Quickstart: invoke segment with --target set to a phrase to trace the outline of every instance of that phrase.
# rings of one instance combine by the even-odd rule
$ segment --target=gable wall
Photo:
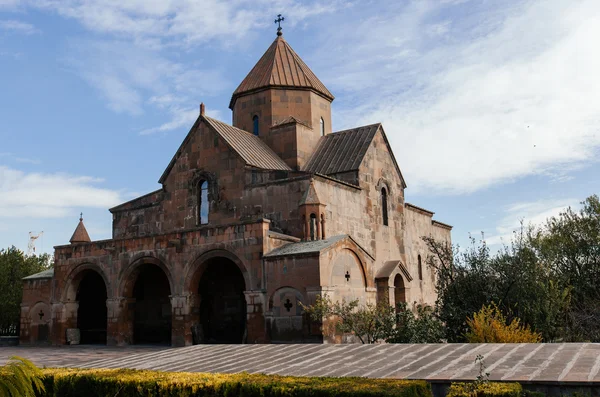
[[[209,223],[216,224],[230,223],[236,220],[235,201],[241,197],[245,182],[245,164],[233,150],[220,137],[215,141],[216,133],[204,123],[200,123],[182,150],[163,185],[162,199],[150,206],[142,205],[141,208],[116,211],[113,216],[113,238],[142,236],[193,228],[200,224],[197,218],[198,194],[198,182],[202,179],[209,179]]]

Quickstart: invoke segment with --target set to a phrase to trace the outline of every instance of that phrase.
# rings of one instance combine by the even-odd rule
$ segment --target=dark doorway
[[[143,264],[140,269],[138,276],[133,289],[133,298],[135,299],[134,320],[134,342],[137,344],[160,344],[171,345],[171,316],[170,287],[168,279],[163,270],[157,266],[152,264]]]
[[[107,296],[107,292],[105,283],[103,279],[96,271],[90,270],[85,270],[78,287],[76,298],[78,302],[77,321],[77,327],[80,331],[80,344],[106,344],[107,324],[107,308],[106,304]]]
[[[406,291],[404,281],[401,275],[397,274],[394,279],[394,298],[396,307],[401,303],[405,303],[406,301]]]
[[[244,293],[245,285],[243,275],[235,263],[225,258],[212,258],[209,262],[199,284],[200,306],[200,321],[202,326],[204,343],[242,343],[246,326],[246,305]]]

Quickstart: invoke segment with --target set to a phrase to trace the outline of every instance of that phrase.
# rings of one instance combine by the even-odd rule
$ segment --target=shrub
[[[9,358],[9,362],[0,368],[0,395],[8,397],[34,396],[34,388],[41,392],[45,390],[41,378],[43,372],[27,359],[14,356]]]
[[[472,318],[467,319],[467,323],[469,330],[465,335],[469,343],[537,343],[541,342],[541,334],[532,331],[529,326],[520,325],[520,319],[516,318],[509,324],[507,325],[506,319],[502,313],[495,304],[486,306],[484,305],[480,311],[474,314]]]
[[[461,382],[459,383],[452,383],[446,397],[502,397],[519,397],[523,396],[523,390],[521,385],[517,383],[506,383],[494,382],[474,383]]]
[[[173,373],[153,371],[127,370],[107,370],[46,369],[44,381],[47,392],[40,396],[83,396],[90,397],[101,396],[138,397],[161,396],[165,397],[211,396],[279,397],[292,396],[380,396],[432,397],[431,388],[425,381],[355,378],[290,377],[271,375],[190,373]]]

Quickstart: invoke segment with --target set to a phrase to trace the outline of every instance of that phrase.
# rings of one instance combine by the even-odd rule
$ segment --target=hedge
[[[432,397],[431,387],[424,381],[355,378],[293,377],[272,375],[236,374],[183,373],[118,369],[114,370],[104,369],[97,370],[73,369],[43,369],[46,392],[41,397],[72,397],[79,396],[92,397],[96,396],[141,397],[159,396],[166,397],[212,396],[216,397],[255,396],[266,397],[309,396],[313,397],[324,396],[344,396],[348,397],[371,396]]]
[[[522,397],[530,394],[523,390],[521,385],[518,383],[484,382],[479,384],[475,383],[465,383],[462,382],[458,383],[452,383],[448,391],[447,397],[470,397],[474,396],[481,397]]]

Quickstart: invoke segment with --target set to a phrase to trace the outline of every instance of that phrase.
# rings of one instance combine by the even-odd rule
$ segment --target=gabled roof
[[[238,153],[247,164],[259,168],[273,170],[292,170],[263,140],[261,140],[258,136],[209,117],[202,116],[206,121],[227,143],[230,147]]]
[[[54,270],[55,269],[51,268],[35,274],[25,277],[22,279],[25,280],[42,279],[49,278],[53,278],[54,274]]]
[[[201,121],[204,121],[210,127],[226,142],[228,146],[238,154],[246,164],[262,169],[275,170],[284,170],[288,171],[292,169],[267,145],[258,137],[250,133],[217,120],[204,115],[200,115],[188,133],[159,180],[159,183],[164,183],[175,163],[182,151]]]
[[[335,99],[332,94],[295,52],[282,36],[278,36],[234,92],[229,106],[232,110],[236,99],[243,94],[270,87],[310,89],[331,100]]]
[[[285,256],[291,256],[307,254],[318,254],[333,247],[340,242],[347,239],[350,241],[364,253],[372,259],[375,259],[365,250],[349,235],[337,235],[321,240],[305,241],[287,244],[278,248],[277,248],[263,256],[265,258],[271,258]]]
[[[91,242],[91,240],[87,231],[83,223],[83,218],[80,218],[77,226],[70,240],[70,243],[84,243]]]
[[[371,143],[377,132],[381,131],[384,140],[399,176],[405,188],[406,184],[384,131],[381,123],[369,125],[332,133],[321,137],[318,146],[302,171],[325,175],[329,175],[358,170]]]
[[[389,278],[390,276],[396,268],[399,268],[405,279],[409,282],[413,280],[413,278],[410,274],[407,269],[404,265],[400,260],[393,260],[391,261],[386,261],[382,267],[381,267],[376,276],[375,279],[384,278]]]
[[[375,134],[381,125],[380,123],[332,133],[321,137],[318,146],[303,170],[326,175],[350,171],[358,169],[368,149]]]

